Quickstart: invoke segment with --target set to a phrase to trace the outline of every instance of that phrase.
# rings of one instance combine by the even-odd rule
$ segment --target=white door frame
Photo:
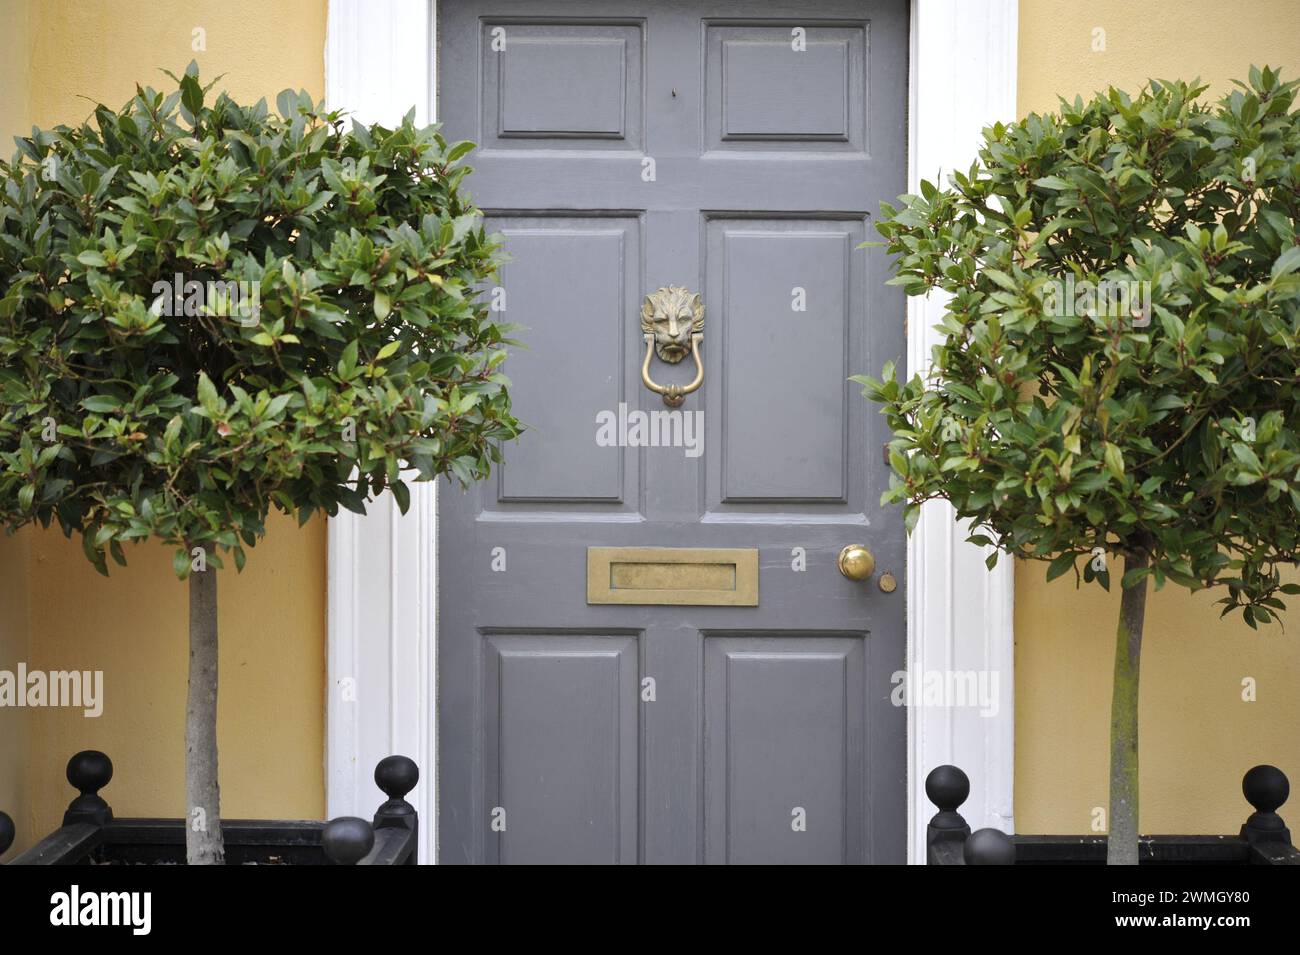
[[[420,859],[436,862],[437,774],[436,682],[437,620],[436,486],[417,483],[404,518],[386,493],[364,517],[345,512],[328,522],[327,815],[370,815],[383,798],[371,776],[377,760],[394,752],[409,755],[419,764],[423,780],[409,799],[421,814]],[[908,668],[914,684],[931,671],[984,671],[997,676],[999,693],[996,713],[985,716],[972,707],[909,707],[909,858],[924,862],[924,828],[933,811],[924,794],[924,775],[934,766],[951,761],[969,773],[973,791],[962,812],[973,827],[992,826],[1013,832],[1014,651],[1012,565],[1006,558],[990,573],[985,567],[986,550],[967,543],[947,504],[929,504],[909,541],[907,583]],[[909,190],[916,192],[920,180],[970,166],[983,126],[1016,116],[1017,0],[912,0],[909,94]],[[418,123],[436,118],[436,4],[426,0],[329,0],[326,58],[326,100],[366,121],[395,122],[414,104]],[[908,365],[915,370],[927,364],[945,302],[938,294],[908,300]]]

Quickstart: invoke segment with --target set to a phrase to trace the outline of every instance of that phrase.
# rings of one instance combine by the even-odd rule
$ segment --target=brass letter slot
[[[754,548],[717,548],[589,547],[587,553],[587,604],[758,606],[758,551]]]

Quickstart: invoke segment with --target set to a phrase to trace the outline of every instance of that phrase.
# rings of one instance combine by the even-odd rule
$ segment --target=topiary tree
[[[902,503],[910,531],[925,500],[945,498],[971,526],[971,541],[1017,557],[1048,561],[1048,581],[1069,572],[1109,589],[1112,567],[1123,563],[1111,714],[1109,863],[1137,863],[1139,662],[1148,582],[1223,590],[1224,613],[1239,609],[1250,626],[1277,619],[1282,595],[1300,591],[1281,580],[1280,568],[1300,558],[1300,304],[1300,113],[1292,111],[1297,83],[1283,83],[1274,70],[1251,68],[1248,82],[1210,107],[1199,102],[1201,84],[1151,81],[1135,98],[1114,89],[1089,101],[1060,102],[1059,112],[987,128],[978,161],[942,190],[927,181],[877,226],[896,262],[896,283],[915,296],[938,289],[950,295],[928,379],[901,380],[890,365],[879,380],[859,378],[893,427],[891,485],[883,500]]]
[[[306,92],[279,94],[276,116],[265,105],[241,106],[223,93],[210,102],[193,63],[170,94],[143,89],[119,112],[100,106],[86,125],[32,131],[10,163],[0,163],[0,520],[9,530],[34,521],[80,535],[87,558],[104,574],[108,558],[124,565],[127,544],[155,538],[175,547],[174,573],[190,583],[190,651],[187,717],[187,857],[190,864],[222,862],[216,742],[217,643],[216,572],[228,555],[240,569],[273,507],[304,522],[315,513],[363,512],[368,498],[389,489],[403,511],[409,504],[408,482],[449,475],[463,484],[484,477],[499,458],[497,442],[517,435],[501,365],[509,331],[477,297],[500,263],[497,243],[485,235],[480,213],[459,193],[472,143],[447,144],[434,126],[418,128],[409,113],[396,128],[356,125],[345,132],[342,113],[314,104]]]

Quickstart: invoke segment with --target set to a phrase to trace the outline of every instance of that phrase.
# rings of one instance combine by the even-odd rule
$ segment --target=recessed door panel
[[[780,219],[769,220],[713,218],[708,223],[709,302],[714,319],[716,364],[721,381],[721,405],[715,418],[722,442],[717,489],[710,503],[847,504],[849,492],[849,465],[853,432],[849,420],[861,421],[865,414],[855,386],[846,379],[862,359],[863,328],[853,320],[862,314],[860,263],[855,259],[855,248],[864,238],[861,221]]]
[[[867,856],[863,842],[866,718],[863,637],[819,637],[796,633],[788,636],[712,637],[705,638],[705,722],[704,745],[705,801],[705,854],[707,862],[820,864],[863,861]]]
[[[513,410],[528,426],[522,437],[503,448],[505,462],[497,474],[495,505],[634,505],[636,458],[623,447],[597,440],[598,415],[637,398],[628,394],[630,350],[635,351],[633,331],[617,320],[632,303],[639,280],[639,221],[633,218],[511,217],[490,217],[488,226],[502,235],[512,258],[500,272],[500,301],[509,319],[523,326],[527,347],[513,350],[503,369],[510,379]]]
[[[637,861],[638,747],[636,694],[637,654],[635,638],[627,637],[493,634],[485,637],[483,713],[487,842],[490,856],[500,863],[633,863]]]
[[[643,60],[643,30],[638,22],[545,21],[532,19],[484,18],[480,24],[479,46],[481,66],[481,145],[498,149],[638,149],[642,142]]]
[[[865,151],[867,93],[865,86],[867,41],[866,24],[826,24],[805,18],[781,22],[711,23],[706,30],[706,71],[709,98],[707,149],[773,149],[809,151]]]

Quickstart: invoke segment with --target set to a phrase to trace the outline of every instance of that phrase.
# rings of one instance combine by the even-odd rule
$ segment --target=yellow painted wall
[[[159,69],[181,73],[192,58],[198,62],[205,82],[225,73],[221,86],[237,99],[252,102],[264,95],[273,103],[275,94],[285,88],[307,88],[318,100],[324,93],[325,0],[29,0],[30,59],[29,118],[39,126],[84,119],[92,110],[84,95],[117,107],[133,96],[135,83],[160,87],[171,82]],[[201,30],[206,51],[194,51],[195,30]]]
[[[1300,785],[1300,604],[1286,615],[1287,629],[1250,630],[1236,618],[1220,621],[1212,597],[1170,586],[1149,599],[1141,683],[1140,822],[1143,832],[1235,832],[1249,811],[1239,791],[1242,772],[1258,762],[1273,762]],[[1232,78],[1244,78],[1251,63],[1281,67],[1290,78],[1300,77],[1300,5],[1293,0],[1253,0],[1248,4],[1226,4],[1216,0],[1092,0],[1088,3],[1020,0],[1018,112],[1053,110],[1057,94],[1071,97],[1114,86],[1134,91],[1148,78],[1201,78],[1212,84],[1210,95],[1225,92]],[[1118,598],[1092,588],[1077,590],[1069,577],[1045,585],[1045,564],[1020,564],[1016,576],[1016,825],[1020,832],[1088,832],[1093,807],[1107,805],[1109,702]],[[1241,681],[1248,676],[1258,681],[1258,702],[1243,703]],[[1105,29],[1105,51],[1093,53],[1094,28]]]
[[[28,5],[26,0],[0,0],[0,154],[7,160],[14,153],[13,137],[28,131],[27,107],[29,86],[28,29]]]
[[[67,710],[0,711],[0,806],[16,816],[20,846],[56,827],[72,792],[63,777],[65,760],[79,748],[107,751],[115,763],[115,779],[104,794],[119,815],[183,815],[187,592],[169,569],[170,552],[149,544],[128,551],[129,566],[103,579],[86,563],[79,546],[56,533],[29,529],[13,539],[0,539],[0,668],[22,657],[36,669],[104,669],[106,709],[98,720]],[[33,124],[81,123],[99,100],[118,107],[132,96],[136,82],[161,88],[171,82],[158,67],[180,73],[195,58],[206,80],[225,72],[221,86],[248,103],[290,86],[323,97],[326,1],[315,0],[0,0],[0,134],[4,141]],[[326,638],[326,540],[324,520],[314,520],[300,530],[292,520],[275,518],[241,574],[223,571],[218,589],[221,634],[219,736],[223,814],[229,817],[321,818],[324,813],[324,721]],[[25,756],[22,792],[15,793],[12,750]],[[195,28],[204,30],[205,51],[193,50]]]
[[[0,0],[0,156],[7,159],[14,153],[13,137],[26,131],[28,90],[27,0]],[[14,671],[18,663],[26,659],[28,626],[26,613],[28,537],[26,533],[11,537],[0,533],[0,670]],[[27,716],[25,711],[0,710],[0,810],[8,813],[19,827],[19,842],[26,812]]]
[[[0,670],[15,673],[19,663],[26,660],[28,655],[28,602],[27,598],[30,532],[22,531],[11,537],[0,532]],[[28,802],[27,782],[29,710],[0,709],[0,810],[10,815],[19,830],[14,851],[31,840],[23,838]]]
[[[187,670],[187,585],[174,578],[168,548],[150,543],[128,550],[129,566],[102,578],[86,561],[78,542],[55,532],[32,533],[28,601],[30,628],[29,667],[45,670],[104,670],[104,714],[94,719],[70,709],[28,710],[27,814],[36,833],[55,829],[72,793],[62,773],[68,756],[82,749],[100,749],[112,757],[116,776],[104,795],[119,816],[184,815],[184,729]],[[322,818],[324,813],[325,587],[325,522],[315,519],[299,532],[295,521],[281,517],[272,521],[266,539],[250,552],[244,572],[222,571],[219,577],[220,672],[218,738],[223,816],[230,818]]]

